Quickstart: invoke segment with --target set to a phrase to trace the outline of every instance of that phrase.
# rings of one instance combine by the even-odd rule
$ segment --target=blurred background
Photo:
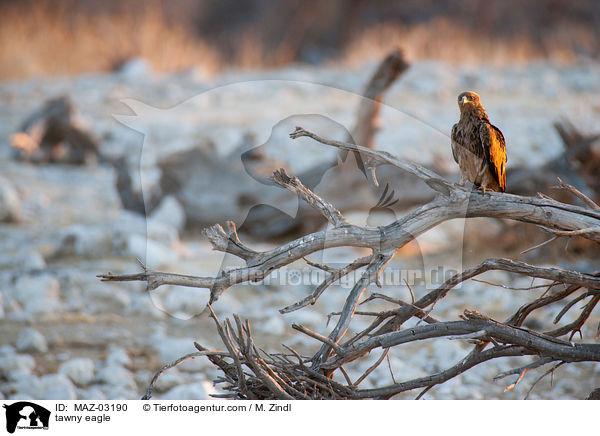
[[[395,1],[335,0],[324,2],[313,0],[290,0],[286,2],[218,0],[195,1],[191,0],[104,1],[84,0],[1,0],[0,5],[0,79],[29,77],[35,75],[60,75],[113,70],[127,59],[141,57],[147,59],[157,71],[174,71],[198,65],[213,73],[234,67],[252,68],[279,67],[296,62],[315,64],[332,63],[354,64],[376,57],[400,44],[412,58],[437,59],[452,62],[513,63],[545,58],[569,63],[579,58],[596,58],[600,52],[600,4],[593,0],[541,0],[519,1],[453,0]]]
[[[378,188],[360,172],[352,156],[344,162],[336,150],[306,138],[291,140],[288,135],[298,124],[330,139],[352,139],[431,168],[449,180],[457,180],[458,168],[452,157],[449,134],[459,115],[456,97],[465,89],[478,92],[490,118],[507,139],[507,192],[534,196],[540,192],[569,203],[583,204],[556,186],[558,177],[600,202],[600,1],[588,0],[416,0],[394,1],[338,0],[239,1],[231,0],[0,0],[0,399],[139,399],[157,368],[195,350],[193,341],[217,350],[223,347],[205,311],[208,290],[164,285],[149,293],[142,282],[100,282],[97,274],[138,272],[140,259],[154,270],[211,277],[241,262],[214,251],[201,229],[233,219],[243,242],[258,251],[269,250],[308,232],[327,228],[321,216],[265,180],[275,170],[283,167],[340,209],[352,224],[374,227],[387,224],[434,198],[429,186],[399,170],[378,168]],[[508,257],[538,265],[554,265],[585,272],[598,272],[599,247],[583,238],[560,238],[538,249],[527,250],[551,237],[536,226],[505,220],[480,218],[445,222],[401,248],[388,268],[407,278],[417,299],[432,285],[414,277],[440,270],[442,276],[479,264],[486,257]],[[318,284],[298,278],[314,269],[300,259],[271,281],[232,286],[213,307],[221,321],[235,313],[250,321],[261,348],[280,353],[283,343],[312,356],[319,344],[291,329],[294,322],[325,335],[333,327],[327,315],[340,310],[352,283],[335,283],[314,305],[283,315],[278,310],[305,298]],[[436,306],[433,316],[454,321],[468,307],[501,321],[544,291],[544,282],[501,272],[489,272],[455,290]],[[486,363],[428,392],[425,399],[523,398],[533,383],[530,373],[514,389],[504,392],[510,380],[491,381],[496,374],[527,363],[513,358]],[[404,345],[389,354],[398,381],[433,374],[461,360],[470,345],[442,339]],[[154,398],[201,399],[218,390],[211,382],[220,374],[207,360],[191,359],[160,377]],[[545,378],[529,398],[582,399],[600,382],[600,366],[587,363],[561,366],[552,388]],[[310,260],[340,267],[369,252],[342,247],[311,256]],[[537,310],[529,328],[549,330],[563,303]],[[411,293],[403,281],[375,290],[396,299],[411,301]],[[384,364],[360,385],[366,389],[392,383]],[[575,341],[593,342],[600,317],[596,311]],[[346,369],[355,380],[378,356],[367,356]],[[367,312],[392,309],[389,303],[373,301],[362,306]],[[365,328],[371,319],[356,316],[348,334]],[[570,323],[580,314],[575,305],[560,321]],[[373,98],[383,103],[373,113]],[[410,392],[397,398],[415,398]]]

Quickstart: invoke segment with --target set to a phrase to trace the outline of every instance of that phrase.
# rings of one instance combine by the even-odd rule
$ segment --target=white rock
[[[132,296],[132,301],[131,305],[127,308],[126,314],[130,314],[141,315],[155,319],[163,319],[167,316],[165,311],[161,310],[162,304],[158,306],[154,303],[153,299],[147,294],[137,295]]]
[[[38,377],[27,372],[21,371],[13,371],[10,375],[11,381],[2,386],[1,390],[6,394],[13,394],[17,396],[21,396],[24,398],[40,398],[42,394],[42,385]]]
[[[209,394],[218,392],[214,388],[211,383],[206,381],[177,386],[173,388],[160,397],[160,399],[167,400],[201,400],[212,399]]]
[[[96,381],[102,383],[115,387],[136,391],[137,385],[131,372],[121,366],[113,365],[107,365],[99,370],[96,377]]]
[[[25,354],[8,354],[0,357],[0,373],[5,374],[9,379],[12,371],[21,371],[29,374],[35,366],[35,362],[34,358],[29,355]]]
[[[104,395],[107,400],[135,400],[140,398],[141,396],[136,389],[130,389],[130,388],[107,386],[104,390]]]
[[[70,358],[71,354],[70,351],[64,351],[66,352],[61,352],[56,354],[55,356],[58,362],[64,362],[66,361]]]
[[[226,292],[222,294],[217,303],[214,305],[213,309],[219,317],[230,317],[232,313],[238,313],[243,310],[244,306],[241,302],[241,298],[237,298],[233,293]]]
[[[0,269],[8,269],[12,268],[19,269],[35,269],[40,270],[46,267],[44,259],[39,252],[34,250],[21,253],[4,253],[0,254]]]
[[[157,208],[152,213],[149,220],[149,225],[154,221],[166,224],[174,228],[179,233],[184,227],[186,218],[184,209],[173,196],[166,196],[161,201]]]
[[[110,254],[112,249],[112,229],[110,225],[97,225],[75,224],[59,230],[59,238],[54,255],[58,257],[75,256],[79,258],[95,259],[104,257]]]
[[[73,384],[67,377],[61,374],[51,374],[41,377],[42,391],[41,399],[52,400],[72,400],[77,399],[75,386]]]
[[[0,358],[12,355],[15,353],[15,349],[12,345],[6,344],[1,346],[0,347]]]
[[[162,221],[150,219],[147,222],[146,230],[147,229],[146,235],[148,239],[152,241],[167,247],[171,247],[178,242],[179,238],[177,229],[171,225]]]
[[[35,276],[24,276],[19,278],[15,284],[12,294],[12,297],[23,307],[24,311],[31,315],[56,312],[59,304],[60,289],[60,285],[57,279],[47,274]]]
[[[458,362],[465,355],[465,351],[461,346],[462,344],[458,341],[442,339],[435,341],[435,346],[432,347],[433,355],[431,360],[435,361],[442,367],[437,370],[442,370],[451,362]]]
[[[20,331],[17,341],[16,346],[17,350],[27,352],[46,352],[48,348],[46,340],[44,336],[33,328],[26,328]]]
[[[7,396],[9,397],[6,398],[11,401],[35,401],[36,399],[39,400],[39,398],[35,398],[31,397],[23,396],[20,394],[13,395],[15,394]]]
[[[275,335],[282,335],[285,330],[285,324],[282,318],[282,315],[276,315],[271,317],[266,321],[258,325],[258,328],[265,333]]]
[[[102,313],[118,311],[119,312],[123,310],[129,306],[131,302],[131,298],[124,289],[117,285],[113,285],[104,283],[99,283],[86,286],[83,290],[83,300],[87,302],[84,306],[84,311],[91,313]]]
[[[325,320],[322,314],[319,313],[309,307],[307,307],[300,310],[288,313],[283,315],[285,321],[289,326],[293,323],[300,324],[305,326],[309,326],[313,328],[317,327],[321,328],[324,324]]]
[[[186,320],[203,312],[205,309],[210,297],[210,294],[207,290],[203,289],[180,287],[171,286],[164,300],[164,310],[171,315],[177,318]]]
[[[145,59],[141,58],[135,58],[125,62],[119,69],[119,73],[123,76],[129,79],[141,79],[150,77],[153,74],[152,67]]]
[[[0,179],[0,222],[19,222],[21,218],[21,205],[18,193],[9,181],[2,176]]]
[[[94,361],[89,358],[75,358],[63,363],[59,366],[58,373],[67,377],[74,383],[79,386],[83,386],[92,382],[94,378]]]
[[[116,346],[110,346],[109,349],[109,353],[104,363],[108,366],[114,365],[115,366],[130,366],[132,363],[130,358],[127,352],[124,348]]]
[[[103,390],[98,386],[93,386],[87,389],[76,389],[77,397],[80,400],[103,400],[107,398]]]
[[[147,385],[151,380],[154,375],[155,374],[151,371],[147,370],[139,370],[135,372],[134,376],[135,380],[138,385]]]
[[[196,339],[190,338],[181,338],[153,335],[150,341],[149,345],[155,348],[159,353],[161,365],[167,364],[187,354],[192,353],[197,351],[193,344]],[[179,371],[186,372],[193,372],[203,370],[210,366],[205,357],[198,357],[186,360],[177,367]]]
[[[131,234],[127,239],[127,247],[125,251],[127,255],[141,259],[145,264],[155,266],[165,265],[171,263],[176,263],[179,258],[178,254],[168,246],[147,238],[146,236],[139,234]]]

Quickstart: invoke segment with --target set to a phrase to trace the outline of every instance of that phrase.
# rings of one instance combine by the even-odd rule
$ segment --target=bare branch
[[[569,184],[565,183],[559,178],[558,179],[559,183],[558,187],[566,190],[581,200],[590,208],[596,210],[600,210],[600,205],[597,204],[587,196],[579,190],[573,186]]]
[[[338,227],[348,225],[348,223],[339,211],[332,205],[328,202],[322,199],[317,195],[303,185],[297,177],[289,177],[283,168],[273,173],[272,180],[279,185],[298,195],[301,199],[305,201],[314,208],[320,211],[325,218],[335,227]]]
[[[357,386],[375,370],[383,361],[388,355],[389,352],[389,348],[385,348],[387,349],[384,349],[381,355],[376,362],[367,369],[357,380],[354,384],[354,386]]]
[[[552,357],[545,357],[540,359],[539,359],[530,364],[517,368],[513,369],[500,373],[492,379],[497,380],[502,379],[510,375],[520,374],[525,372],[527,370],[533,369],[544,365],[553,361]]]
[[[369,265],[359,280],[353,287],[347,298],[340,315],[338,322],[328,337],[332,342],[337,343],[344,335],[348,327],[356,309],[359,300],[365,289],[372,283],[376,281],[381,271],[391,259],[396,252],[390,253],[379,253],[374,256]],[[331,349],[330,345],[324,344],[313,358],[313,369],[318,369],[321,363],[325,361],[329,356]]]
[[[329,338],[319,334],[309,329],[297,324],[292,324],[292,328],[305,334],[327,345],[337,352],[340,350],[339,346]]]
[[[258,254],[256,251],[250,249],[241,242],[238,236],[235,223],[231,221],[226,221],[227,231],[226,231],[218,224],[214,225],[203,230],[203,234],[210,241],[213,246],[213,249],[223,252],[231,253],[247,261],[248,261]]]
[[[348,347],[343,347],[336,356],[322,365],[323,368],[334,368],[365,354],[375,348],[385,348],[401,344],[430,338],[462,335],[484,331],[485,335],[495,339],[499,342],[514,344],[547,356],[552,356],[555,360],[576,361],[583,360],[600,361],[600,345],[592,344],[574,344],[529,330],[494,321],[475,312],[465,311],[465,320],[444,322],[407,329],[400,331],[379,335]]]
[[[480,352],[475,349],[470,354],[455,365],[441,372],[432,375],[394,384],[380,388],[359,390],[354,393],[353,398],[376,398],[387,399],[399,393],[415,389],[435,386],[453,378],[460,374],[477,365],[493,359],[501,357],[530,355],[532,353],[521,347],[508,346],[499,349],[495,348]]]
[[[469,192],[442,179],[435,173],[421,166],[400,160],[389,154],[348,143],[326,140],[299,127],[291,137],[308,136],[322,143],[352,151],[361,151],[374,165],[389,164],[405,170],[424,180],[435,190],[443,195],[389,225],[378,229],[347,225],[305,236],[271,251],[257,253],[238,243],[239,239],[213,226],[209,232],[218,250],[231,244],[233,253],[249,261],[249,266],[225,272],[217,278],[185,276],[148,270],[141,274],[123,275],[104,274],[99,276],[102,280],[115,281],[147,281],[149,290],[164,284],[211,288],[211,303],[217,300],[221,293],[234,284],[261,280],[272,271],[319,250],[333,247],[346,246],[364,247],[385,251],[399,248],[424,232],[447,220],[465,217],[485,217],[508,218],[544,226],[561,235],[580,235],[600,243],[600,212],[562,203],[549,199],[542,199],[490,192]],[[341,222],[334,212],[326,208],[327,203],[313,193],[309,197],[313,199],[315,207],[323,206],[334,222]]]
[[[407,303],[401,300],[395,299],[383,294],[377,293],[373,293],[366,299],[360,304],[362,304],[375,299],[381,299],[398,305],[402,307],[409,307],[416,310],[416,312],[413,316],[419,317],[424,321],[430,324],[440,321],[430,316],[427,312],[413,303]],[[386,313],[380,313],[379,315],[389,314],[390,317],[399,311],[393,310]]]
[[[570,308],[578,302],[588,297],[589,296],[597,294],[597,292],[587,292],[580,295],[571,301],[566,305],[563,308],[557,315],[553,321],[554,324],[557,324],[563,316],[567,313]]]
[[[560,236],[556,235],[543,242],[532,247],[526,249],[520,252],[521,255],[532,251],[542,247],[558,239],[558,237]]]
[[[387,322],[376,334],[381,334],[397,330],[404,322],[429,305],[434,304],[446,295],[452,289],[460,283],[491,270],[501,270],[530,276],[572,284],[575,286],[568,293],[574,292],[581,287],[599,288],[600,284],[600,276],[576,272],[557,268],[537,267],[521,262],[505,259],[487,259],[479,265],[455,275],[442,284],[439,288],[427,294],[415,303],[416,308],[407,307],[398,310],[398,314]],[[521,325],[527,315],[532,311],[547,304],[561,299],[569,294],[562,293],[535,302],[520,309],[507,323]]]
[[[289,135],[293,140],[302,137],[309,137],[320,143],[338,148],[344,150],[355,152],[359,152],[364,161],[367,168],[375,168],[380,165],[389,164],[405,170],[414,175],[426,181],[434,180],[440,182],[442,185],[449,184],[434,172],[416,164],[400,160],[388,153],[383,151],[377,151],[363,146],[345,142],[325,139],[315,134],[300,127],[296,127],[296,130]]]
[[[570,230],[546,229],[549,232],[551,232],[558,236],[588,236],[598,234],[600,234],[600,227],[590,227],[586,228],[574,230]]]
[[[385,60],[381,63],[367,85],[363,93],[364,98],[361,99],[357,113],[357,120],[347,140],[349,142],[360,144],[366,147],[373,148],[374,144],[374,139],[379,127],[379,115],[383,94],[402,73],[407,69],[409,65],[404,56],[403,51],[396,50],[387,56]],[[356,162],[360,169],[364,171],[363,164],[363,157],[357,152],[355,152]],[[372,179],[377,187],[378,183],[373,168],[369,168],[371,171]],[[343,162],[346,159],[347,151],[341,150],[339,154]]]
[[[558,337],[571,332],[569,339],[570,341],[576,333],[581,333],[581,329],[591,314],[593,310],[600,301],[600,293],[595,295],[584,307],[584,309],[578,318],[573,322],[567,325],[555,330],[544,333],[549,336]]]
[[[206,356],[231,357],[228,353],[221,351],[210,351],[206,350],[188,354],[181,357],[172,362],[165,365],[156,372],[153,377],[147,388],[146,393],[142,396],[141,400],[149,400],[152,396],[152,391],[154,387],[160,376],[164,373],[169,369],[177,366],[187,360],[192,359],[197,357]]]
[[[306,235],[267,251],[256,251],[241,243],[234,222],[228,222],[225,229],[218,225],[207,228],[204,233],[216,250],[232,254],[246,261],[246,266],[222,271],[214,277],[199,277],[151,271],[143,264],[141,273],[125,275],[104,274],[98,277],[107,281],[146,281],[148,289],[170,284],[211,289],[209,309],[227,352],[210,352],[197,344],[199,352],[186,357],[204,355],[223,371],[222,382],[240,398],[272,399],[315,398],[388,398],[400,392],[422,388],[421,397],[433,387],[483,362],[500,357],[538,355],[536,362],[500,374],[498,378],[513,374],[524,376],[526,371],[551,362],[600,361],[600,345],[565,341],[557,338],[570,333],[570,338],[579,333],[600,300],[600,273],[586,273],[551,267],[540,267],[506,259],[489,259],[452,277],[436,289],[416,300],[410,287],[412,302],[408,303],[380,294],[372,294],[363,303],[377,298],[400,306],[379,312],[359,312],[376,318],[368,327],[343,342],[364,291],[372,284],[379,284],[379,276],[398,249],[423,233],[445,221],[460,218],[485,217],[510,219],[536,225],[553,234],[552,239],[532,248],[538,248],[561,236],[581,236],[600,243],[600,211],[570,188],[565,188],[583,200],[588,208],[558,202],[544,195],[534,198],[503,193],[471,191],[448,182],[434,172],[416,164],[399,160],[390,154],[346,142],[328,140],[298,127],[290,136],[294,138],[305,136],[342,150],[361,154],[368,168],[373,169],[380,165],[392,165],[418,177],[437,193],[435,199],[386,226],[375,228],[351,225],[335,207],[282,170],[274,173],[273,180],[307,202],[332,224],[333,228]],[[348,294],[336,324],[327,336],[296,325],[292,327],[321,343],[318,351],[308,360],[289,348],[290,354],[269,354],[256,348],[249,323],[235,317],[236,327],[228,320],[222,325],[210,307],[226,289],[235,284],[262,280],[273,271],[302,258],[311,266],[324,270],[328,275],[309,296],[279,311],[286,313],[315,303],[325,290],[338,280],[353,271],[365,267],[362,275]],[[460,321],[441,321],[430,315],[435,305],[457,285],[490,270],[504,271],[551,281],[545,294],[522,306],[504,322],[499,322],[473,311],[465,311]],[[360,390],[355,387],[368,377],[386,358],[391,347],[432,338],[467,339],[476,343],[472,351],[454,366],[432,375],[398,383],[392,378],[393,384],[381,388]],[[533,311],[565,299],[583,287],[588,290],[567,303],[556,317],[555,324],[579,301],[591,296],[576,321],[552,331],[541,333],[521,327]],[[310,254],[330,248],[346,246],[372,249],[373,254],[356,260],[342,268],[334,268],[305,259]],[[342,366],[367,354],[377,348],[382,348],[382,355],[353,384]],[[401,325],[414,316],[429,324],[400,330]],[[333,374],[338,369],[344,376],[347,386],[332,380]],[[158,372],[147,394],[158,377]]]
[[[559,362],[547,371],[540,376],[532,385],[524,398],[526,400],[537,384],[545,377],[549,374],[552,374],[552,378],[553,377],[555,370],[561,366],[566,362]]]
[[[326,289],[331,285],[351,272],[369,264],[373,256],[365,256],[367,257],[360,258],[343,268],[332,271],[328,277],[308,296],[302,300],[299,301],[280,310],[280,313],[288,313],[297,310],[310,304],[314,304]],[[309,264],[314,265],[310,262],[305,259]]]

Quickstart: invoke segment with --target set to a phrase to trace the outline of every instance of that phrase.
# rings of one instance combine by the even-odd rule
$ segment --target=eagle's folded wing
[[[457,132],[458,124],[454,124],[452,129],[451,136],[451,141],[454,143],[458,142],[457,141]],[[453,157],[456,163],[459,163],[458,158],[457,156],[454,148],[455,148],[454,144],[451,146]]]
[[[481,124],[479,131],[484,154],[490,170],[501,189],[503,193],[506,188],[506,183],[505,166],[507,158],[506,155],[506,148],[504,136],[499,129],[491,124],[485,122]]]

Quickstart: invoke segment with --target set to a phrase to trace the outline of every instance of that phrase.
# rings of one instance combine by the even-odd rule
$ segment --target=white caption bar
[[[376,432],[391,434],[413,432],[417,434],[468,434],[474,431],[483,431],[487,434],[511,434],[516,428],[523,435],[528,429],[537,434],[585,434],[595,427],[594,419],[598,403],[590,401],[401,401],[161,401],[22,401],[0,400],[3,407],[0,434],[31,435],[96,435],[109,436],[134,432],[146,435],[167,435],[182,431],[203,434],[216,430],[223,434],[267,435],[272,434],[339,434],[347,432],[366,435]],[[574,413],[578,419],[561,419]]]

